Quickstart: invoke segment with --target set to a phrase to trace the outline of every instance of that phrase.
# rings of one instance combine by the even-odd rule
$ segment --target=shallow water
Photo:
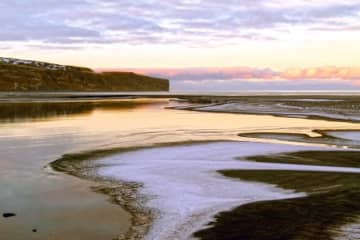
[[[107,197],[90,191],[94,183],[60,173],[56,173],[45,166],[65,153],[119,146],[135,146],[156,143],[198,140],[239,140],[237,134],[241,132],[263,131],[311,133],[311,129],[318,128],[350,129],[360,128],[358,124],[331,122],[314,120],[292,119],[268,116],[204,113],[163,109],[170,105],[167,99],[140,99],[136,100],[92,101],[83,101],[54,103],[46,102],[8,103],[0,104],[0,212],[13,212],[18,215],[10,219],[0,218],[0,226],[1,238],[8,239],[102,239],[112,239],[129,228],[129,215],[119,207],[107,201]],[[36,233],[31,232],[34,228],[38,229]]]

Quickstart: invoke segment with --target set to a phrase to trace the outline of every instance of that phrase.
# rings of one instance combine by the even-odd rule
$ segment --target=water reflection
[[[95,110],[129,110],[143,107],[148,105],[161,104],[161,101],[148,100],[144,99],[136,99],[132,100],[95,101],[69,101],[67,100],[55,102],[50,101],[42,102],[0,102],[0,122],[18,122],[29,121],[44,120],[50,118],[63,117],[69,115],[88,115]]]
[[[165,105],[167,101],[140,99],[136,100],[90,101],[35,102],[0,103],[0,227],[1,239],[10,239],[14,240],[31,239],[37,240],[60,239],[74,240],[83,239],[93,240],[102,239],[113,239],[120,234],[126,232],[130,223],[130,216],[122,208],[109,202],[106,196],[90,191],[90,187],[97,184],[58,173],[45,168],[47,164],[65,153],[98,146],[107,141],[112,141],[114,134],[106,134],[114,131],[111,124],[96,127],[100,123],[91,115],[97,112],[101,116],[118,112],[128,113],[145,108],[153,109]],[[15,217],[7,219],[1,217],[2,212],[13,212],[17,214]],[[33,228],[37,229],[36,233],[32,232]]]

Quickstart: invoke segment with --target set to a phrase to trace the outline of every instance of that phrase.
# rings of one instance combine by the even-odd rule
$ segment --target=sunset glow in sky
[[[226,0],[99,0],[14,0],[0,2],[0,19],[2,23],[0,34],[0,56],[40,60],[62,64],[86,66],[98,69],[130,69],[139,72],[172,79],[172,90],[287,90],[325,90],[360,89],[360,0]]]

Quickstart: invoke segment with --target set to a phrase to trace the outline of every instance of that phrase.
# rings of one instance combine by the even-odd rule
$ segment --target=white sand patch
[[[109,157],[96,161],[98,165],[97,173],[102,177],[143,183],[144,187],[140,191],[151,198],[146,203],[147,207],[156,209],[159,213],[146,239],[189,239],[194,231],[199,229],[210,220],[217,212],[231,209],[245,203],[264,200],[287,198],[302,196],[302,194],[285,191],[267,184],[262,184],[235,180],[221,176],[215,170],[228,169],[277,169],[325,171],[360,172],[360,169],[282,164],[259,163],[235,160],[235,157],[313,149],[317,150],[326,148],[312,148],[301,146],[294,146],[275,144],[240,142],[219,142],[212,143],[153,148],[129,152]]]

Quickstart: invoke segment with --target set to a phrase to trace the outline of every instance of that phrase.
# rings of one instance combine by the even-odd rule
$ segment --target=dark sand
[[[241,206],[231,211],[219,213],[216,217],[215,222],[211,223],[209,228],[196,232],[195,236],[204,239],[225,239],[273,240],[308,239],[330,240],[342,234],[341,227],[346,224],[358,223],[360,212],[360,175],[351,173],[310,172],[266,170],[223,170],[219,172],[225,176],[242,180],[269,183],[285,189],[289,189],[307,193],[306,197],[282,200],[257,202]],[[248,157],[247,160],[260,162],[306,164],[314,165],[360,167],[360,152],[324,151],[296,152],[295,153]],[[357,239],[359,236],[355,229],[351,239]]]

